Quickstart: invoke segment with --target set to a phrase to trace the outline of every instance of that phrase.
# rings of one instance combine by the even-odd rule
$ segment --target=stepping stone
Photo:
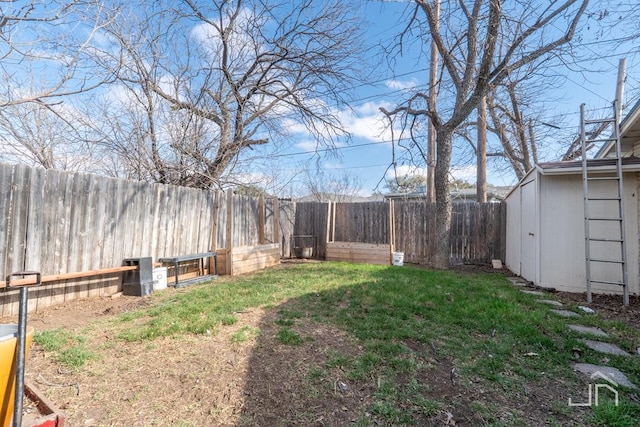
[[[568,325],[568,327],[572,330],[580,333],[589,334],[601,337],[608,337],[608,334],[601,329],[596,327],[590,327],[579,325]]]
[[[584,339],[580,339],[579,341],[585,344],[585,345],[593,350],[603,353],[613,355],[629,356],[631,355],[617,346],[617,345],[609,343]]]
[[[602,378],[603,375],[618,384],[633,389],[637,389],[636,385],[629,380],[624,373],[615,368],[606,366],[601,366],[583,363],[577,363],[572,365],[573,369],[588,376],[589,378],[594,379]]]
[[[557,301],[553,300],[538,299],[537,302],[546,304],[554,306],[559,307],[563,306],[563,304]]]
[[[518,277],[509,277],[507,278],[514,286],[523,287],[527,285],[527,282],[522,279]]]
[[[539,291],[522,290],[520,291],[526,294],[539,296],[543,296],[544,294],[543,292]]]
[[[557,315],[564,317],[578,317],[581,316],[577,313],[572,311],[566,310],[564,310],[552,309],[551,312]]]
[[[595,312],[594,310],[588,307],[583,306],[579,306],[579,310],[580,309],[586,313],[590,314],[594,314]]]

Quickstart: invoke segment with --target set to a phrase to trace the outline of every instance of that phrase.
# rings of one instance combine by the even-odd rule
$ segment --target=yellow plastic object
[[[2,397],[0,411],[0,424],[4,427],[10,426],[14,409],[16,370],[17,333],[18,329],[18,324],[2,324],[0,327],[0,390]],[[27,325],[26,334],[25,362],[29,351],[34,331],[33,327]]]

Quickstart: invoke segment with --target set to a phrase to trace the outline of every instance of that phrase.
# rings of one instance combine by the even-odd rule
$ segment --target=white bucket
[[[393,252],[393,265],[396,266],[403,266],[404,258],[404,253],[402,252]]]
[[[153,289],[154,291],[166,289],[167,287],[167,267],[157,267],[153,269]]]

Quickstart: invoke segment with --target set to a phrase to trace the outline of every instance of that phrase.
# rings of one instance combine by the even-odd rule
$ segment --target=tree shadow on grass
[[[415,426],[448,425],[468,426],[512,423],[546,423],[550,416],[566,425],[581,425],[578,414],[554,410],[569,392],[571,385],[544,378],[530,380],[510,372],[511,359],[494,373],[497,378],[507,379],[504,385],[465,371],[464,363],[476,366],[492,360],[483,348],[499,348],[501,339],[476,318],[491,322],[491,314],[479,315],[478,301],[493,295],[492,279],[480,284],[470,275],[435,276],[417,269],[393,270],[382,269],[367,278],[367,282],[305,295],[288,301],[267,311],[260,324],[260,335],[250,357],[244,391],[245,398],[238,426],[327,426],[360,425]],[[468,346],[472,352],[461,358],[455,351],[474,341],[479,345]],[[455,337],[446,335],[443,325],[450,324]],[[451,283],[434,292],[443,278]],[[455,305],[464,309],[450,314]],[[457,341],[450,347],[448,340]]]
[[[365,294],[369,284],[359,284],[292,299],[268,311],[261,321],[259,338],[252,352],[245,388],[245,400],[239,426],[289,426],[394,425],[431,425],[445,414],[430,404],[431,394],[437,390],[423,387],[419,383],[440,383],[437,391],[438,395],[455,393],[449,381],[450,362],[445,358],[436,361],[431,347],[422,339],[415,337],[398,340],[383,337],[403,319],[394,319],[394,310],[388,310],[387,319],[372,322],[366,318],[375,307],[365,307],[351,300],[352,293]],[[388,359],[379,358],[377,352],[362,346],[362,342],[342,324],[341,318],[352,315],[363,316],[362,321],[373,324],[372,334],[382,337],[374,341],[381,346],[389,345],[399,352]],[[422,399],[403,397],[409,393],[423,393]],[[415,401],[424,401],[428,407],[417,407]],[[389,372],[400,373],[396,377]],[[401,366],[404,360],[406,367]]]

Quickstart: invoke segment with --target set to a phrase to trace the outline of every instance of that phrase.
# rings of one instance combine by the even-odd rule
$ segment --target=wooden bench
[[[206,252],[194,254],[159,258],[158,261],[164,265],[169,265],[173,267],[175,280],[173,286],[179,288],[192,284],[208,280],[212,278],[218,277],[217,260],[217,253],[215,252]],[[179,264],[189,261],[198,261],[198,276],[180,281],[179,278]],[[213,274],[204,275],[205,269],[205,264],[204,260],[208,258],[213,258]],[[210,268],[208,273],[211,273]]]

